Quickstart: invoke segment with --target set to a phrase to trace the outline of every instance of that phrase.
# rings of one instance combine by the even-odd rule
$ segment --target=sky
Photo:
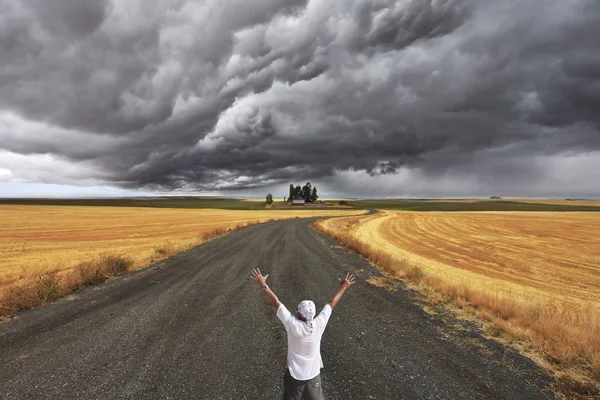
[[[344,197],[463,197],[482,196],[600,198],[600,2],[596,0],[321,0],[0,0],[0,197],[132,196],[161,193],[254,196],[285,196],[289,184],[314,183],[322,195]]]

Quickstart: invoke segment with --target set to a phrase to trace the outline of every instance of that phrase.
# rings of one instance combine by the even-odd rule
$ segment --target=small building
[[[490,199],[495,200],[501,200],[501,197],[499,196],[491,196]]]
[[[305,205],[305,200],[302,196],[296,195],[292,198],[293,197],[288,198],[288,204],[293,205]]]

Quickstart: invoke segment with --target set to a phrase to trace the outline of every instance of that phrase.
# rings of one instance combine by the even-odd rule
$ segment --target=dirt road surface
[[[319,309],[331,299],[338,287],[338,280],[346,271],[357,272],[360,278],[348,291],[333,313],[322,342],[323,362],[322,377],[326,399],[546,399],[539,390],[553,384],[532,362],[481,336],[474,327],[446,316],[425,314],[413,293],[401,288],[395,293],[373,286],[365,281],[375,270],[364,260],[340,247],[334,240],[324,236],[311,227],[312,219],[297,219],[254,226],[235,231],[219,239],[178,254],[144,269],[78,292],[69,298],[42,308],[21,313],[0,326],[0,399],[42,398],[63,399],[156,399],[281,399],[286,355],[286,334],[272,307],[257,284],[249,279],[251,268],[257,266],[270,275],[270,286],[291,311],[302,299],[313,299]]]

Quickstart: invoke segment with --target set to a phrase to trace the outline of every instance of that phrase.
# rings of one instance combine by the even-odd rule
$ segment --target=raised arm
[[[266,280],[269,275],[262,276],[261,272],[260,272],[259,268],[255,268],[252,272],[251,278],[255,280],[258,284],[259,283],[271,303],[278,309],[281,304],[274,292],[270,289],[266,283]]]
[[[333,309],[337,304],[348,287],[349,287],[354,283],[355,279],[354,275],[347,273],[346,277],[342,280],[343,279],[339,279],[340,283],[340,286],[337,292],[334,297],[333,297],[329,303],[330,307]]]

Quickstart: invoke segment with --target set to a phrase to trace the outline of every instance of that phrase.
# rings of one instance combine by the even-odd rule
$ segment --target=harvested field
[[[383,211],[379,215],[319,221],[317,226],[377,263],[390,274],[406,278],[421,287],[433,300],[467,309],[472,314],[490,323],[496,335],[506,335],[507,340],[517,339],[534,349],[548,368],[600,382],[600,213],[569,212],[464,212],[460,213]]]
[[[514,199],[514,201],[525,203],[544,204],[559,205],[576,206],[600,207],[600,200],[549,200],[527,199]]]
[[[455,282],[472,282],[475,288],[504,292],[512,296],[516,294],[540,296],[549,299],[560,299],[571,302],[592,302],[600,304],[600,213],[462,213],[458,214],[438,213],[386,212],[384,217],[373,218],[355,227],[353,233],[360,239],[417,264],[429,272]]]
[[[549,212],[600,212],[600,201],[585,201],[535,200],[531,199],[523,200],[519,199],[489,200],[460,199],[426,200],[396,199],[377,199],[375,200],[353,200],[349,201],[349,205],[356,208],[383,209],[401,211],[453,212],[481,212],[485,211],[492,212],[542,212],[540,211]]]
[[[134,269],[234,229],[252,224],[271,220],[301,217],[346,215],[360,213],[364,211],[325,210],[321,209],[294,211],[261,211],[202,209],[171,209],[120,207],[0,205],[0,297],[0,317],[8,313],[6,304],[14,291],[16,284],[20,287],[31,286],[31,290],[37,290],[31,282],[35,280],[59,284],[61,294],[77,287],[76,283],[64,281],[70,273],[82,268],[99,268],[94,265],[106,264],[107,257],[114,264],[112,257],[121,257],[127,265],[120,269]]]

